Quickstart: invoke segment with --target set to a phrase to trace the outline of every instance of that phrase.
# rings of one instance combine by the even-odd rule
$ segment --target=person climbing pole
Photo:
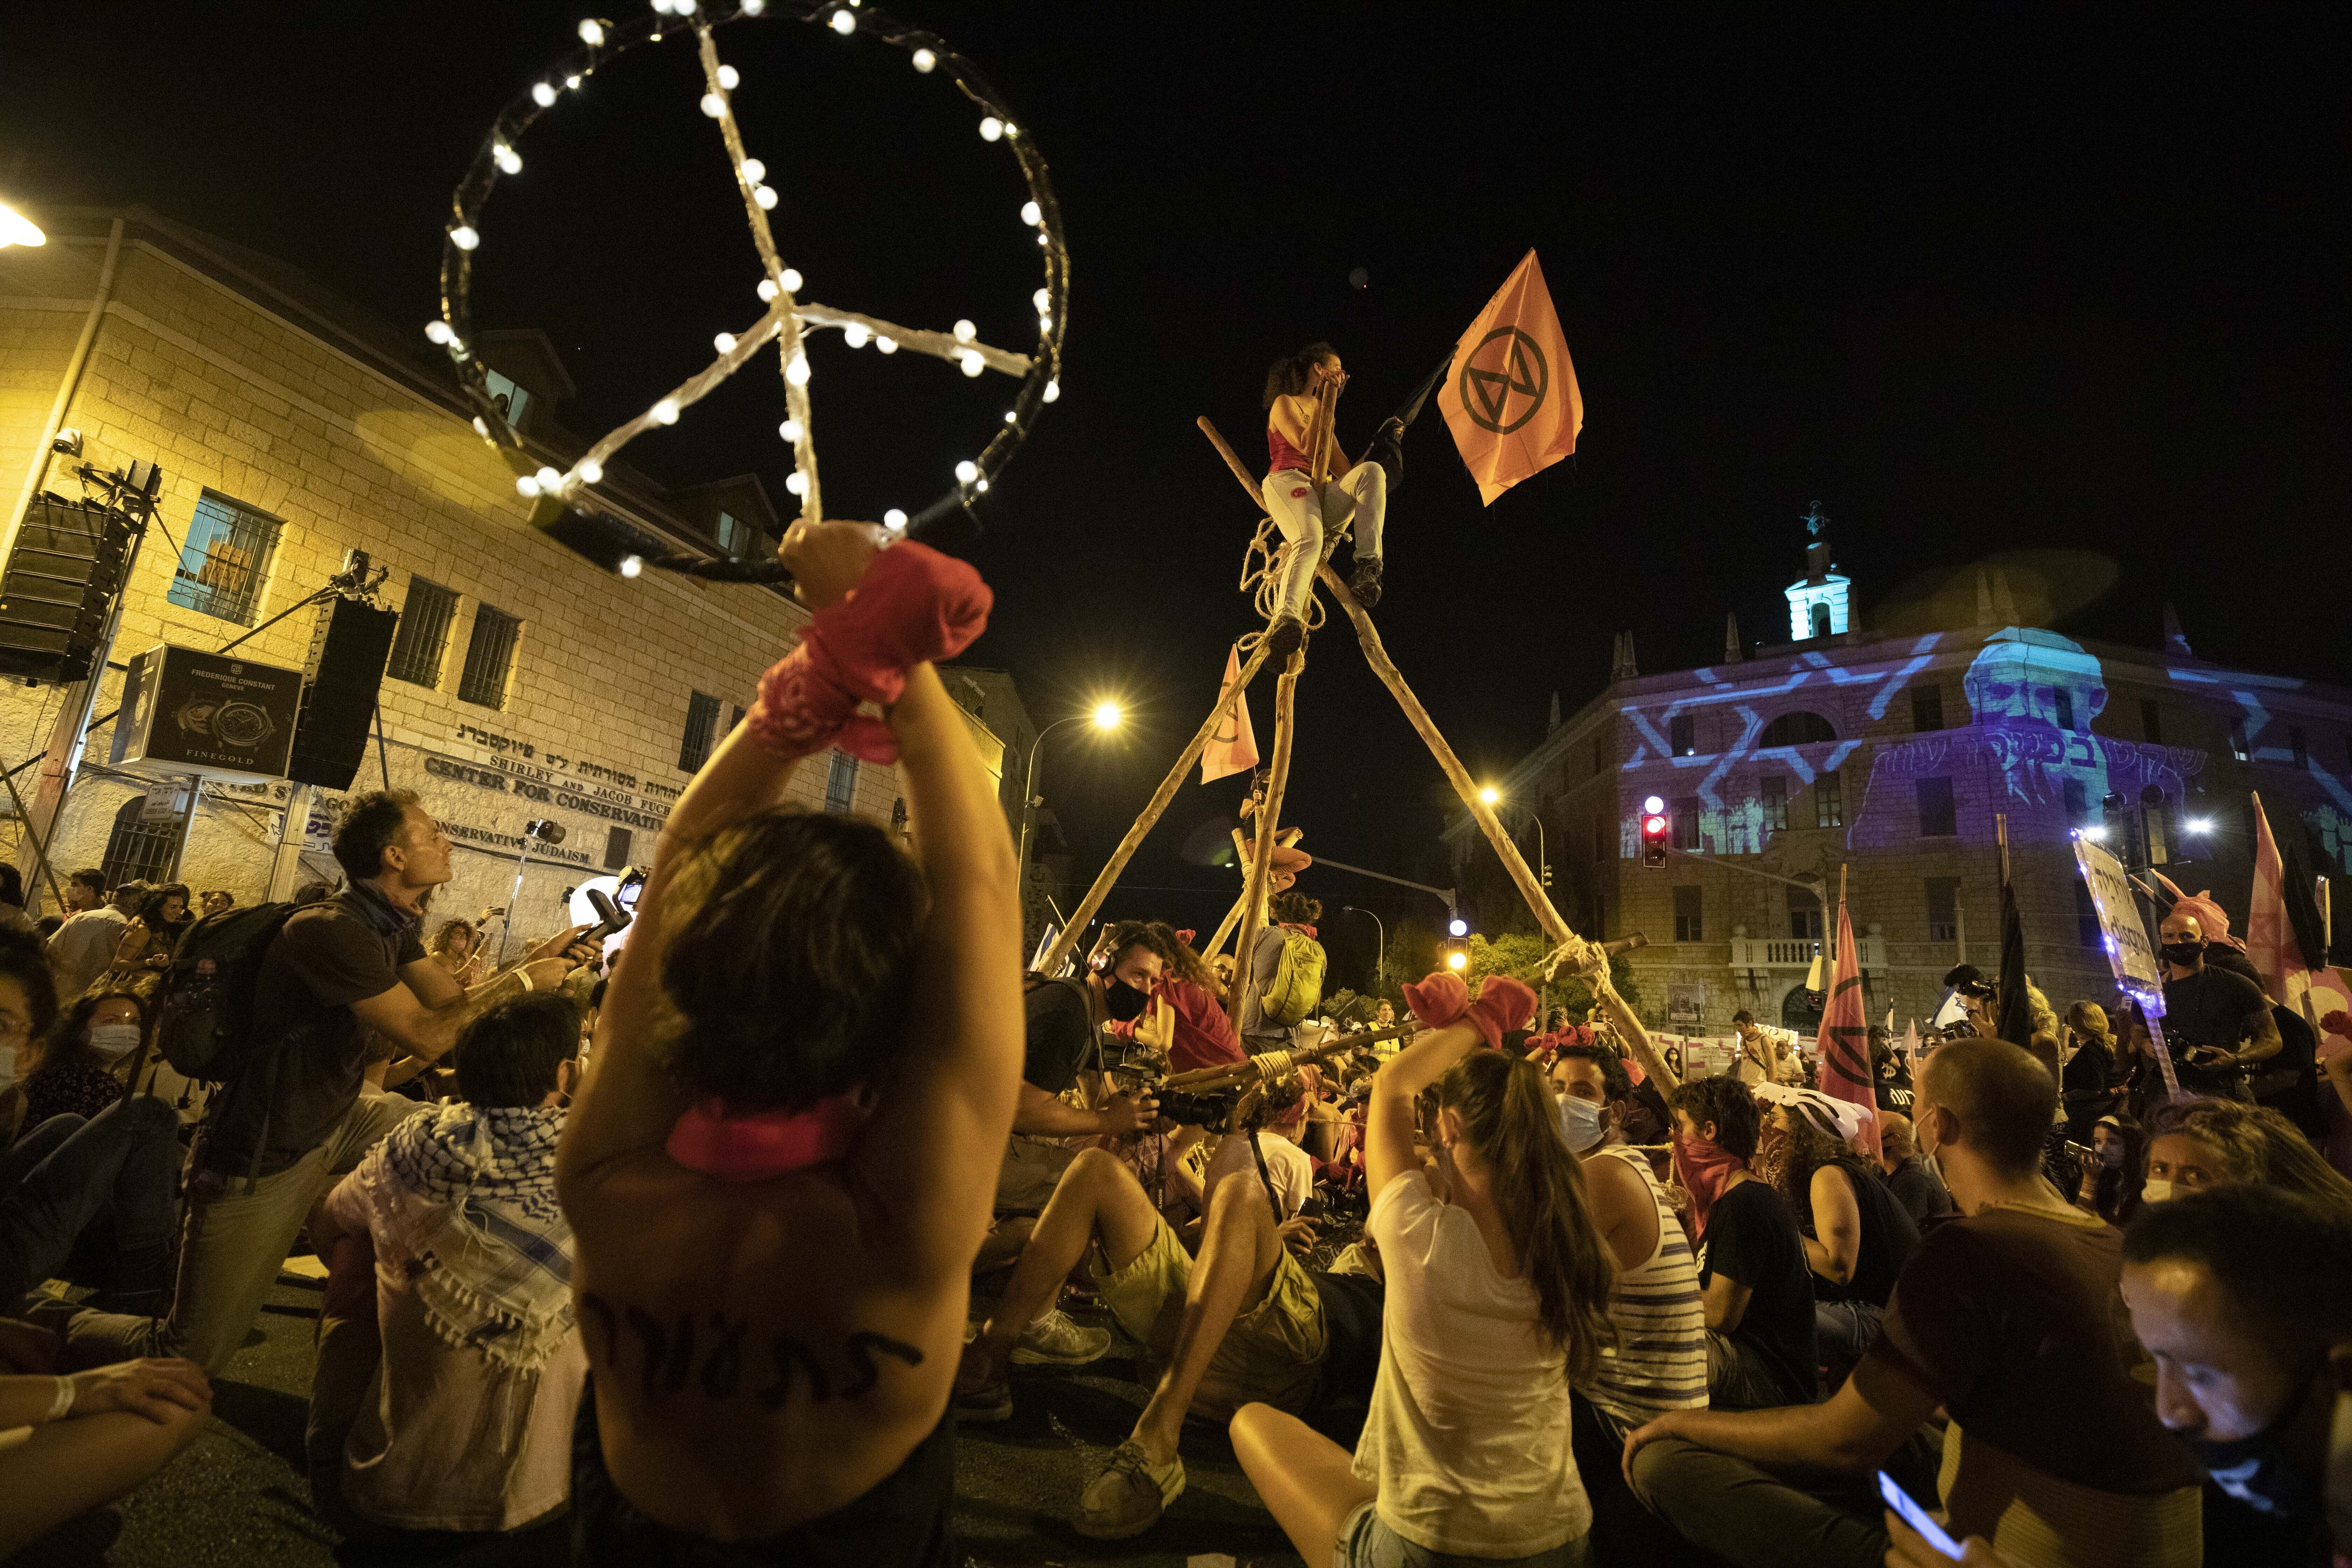
[[[1267,413],[1269,470],[1263,486],[1264,501],[1284,541],[1292,547],[1266,643],[1272,657],[1286,660],[1304,641],[1306,603],[1322,552],[1326,530],[1353,518],[1354,551],[1349,590],[1366,610],[1377,605],[1381,591],[1381,540],[1389,477],[1381,462],[1349,463],[1328,427],[1330,408],[1347,380],[1339,355],[1328,343],[1317,342],[1275,362],[1267,375],[1263,401]],[[1383,426],[1378,440],[1392,447],[1402,422],[1393,418]]]

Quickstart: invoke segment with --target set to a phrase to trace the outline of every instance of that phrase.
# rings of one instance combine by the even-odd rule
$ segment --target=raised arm
[[[890,713],[890,728],[898,742],[919,861],[926,877],[931,907],[908,1016],[909,1045],[854,1156],[861,1185],[883,1203],[908,1238],[908,1261],[921,1270],[966,1266],[987,1224],[1021,1079],[1024,1042],[1018,888],[1013,846],[996,792],[961,714],[931,665],[908,670],[905,695]]]
[[[1656,1081],[1662,1098],[1671,1095],[1681,1085],[1681,1077],[1666,1064],[1636,1015],[1612,985],[1604,965],[1599,973],[1587,975],[1600,1006],[1617,1029],[1646,1076]]]
[[[1421,1168],[1414,1148],[1414,1100],[1421,1091],[1437,1081],[1456,1062],[1482,1042],[1477,1027],[1465,1021],[1417,1034],[1406,1047],[1379,1069],[1370,1086],[1365,1146],[1368,1193],[1375,1199],[1396,1176]]]

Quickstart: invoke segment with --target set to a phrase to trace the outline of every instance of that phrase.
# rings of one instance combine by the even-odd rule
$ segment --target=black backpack
[[[261,966],[278,935],[299,906],[278,901],[231,910],[199,920],[182,935],[157,994],[156,1045],[163,1060],[188,1079],[220,1083],[236,1076],[248,1065],[253,1049],[252,1026]]]

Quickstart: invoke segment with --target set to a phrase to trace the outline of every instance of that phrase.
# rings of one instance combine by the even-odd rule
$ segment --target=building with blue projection
[[[2243,933],[2253,845],[2251,797],[2258,792],[2282,846],[2294,839],[2315,874],[2352,874],[2352,689],[2220,667],[2197,658],[2168,606],[2163,643],[2153,648],[2077,641],[2020,621],[2002,573],[1977,573],[1974,618],[1946,607],[1939,628],[1879,632],[1860,626],[1845,578],[1835,572],[1815,508],[1805,576],[1786,590],[1795,641],[1746,651],[1730,626],[1720,664],[1643,675],[1623,633],[1607,689],[1563,721],[1498,784],[1506,826],[1549,857],[1554,903],[1580,934],[1613,938],[1641,931],[1653,945],[1633,956],[1644,1014],[1656,1026],[1718,1034],[1737,1009],[1805,1030],[1817,1022],[1804,984],[1816,945],[1832,931],[1843,868],[1873,1019],[1930,1016],[1955,963],[1998,965],[2000,826],[2005,824],[2032,975],[2061,1011],[2074,998],[2110,999],[2114,987],[2070,843],[2076,830],[2102,839],[2130,866],[2154,866],[2190,891],[2210,888]],[[1529,921],[1493,852],[1465,814],[1444,830],[1457,880],[1483,930],[1514,929]],[[1638,824],[1653,809],[1669,819],[1674,852],[1662,870],[1642,865]],[[2350,908],[2339,924],[2338,958],[2352,941]]]

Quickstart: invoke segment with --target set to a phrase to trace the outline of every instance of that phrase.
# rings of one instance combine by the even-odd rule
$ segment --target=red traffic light
[[[1646,818],[1643,824],[1643,832],[1647,835],[1654,837],[1663,836],[1666,832],[1667,825],[1666,820],[1662,816],[1653,816]]]

